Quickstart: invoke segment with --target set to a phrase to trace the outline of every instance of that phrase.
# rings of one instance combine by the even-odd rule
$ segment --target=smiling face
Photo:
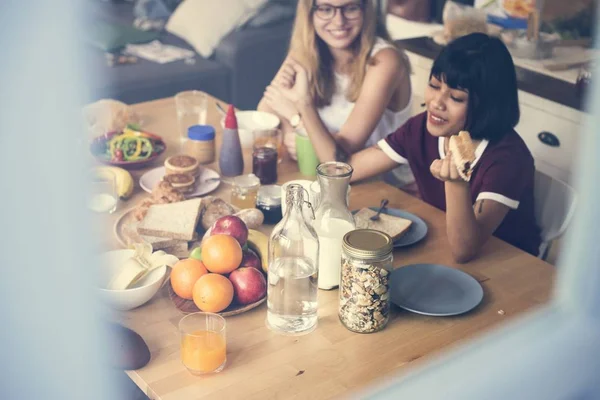
[[[316,34],[332,49],[344,50],[350,47],[360,34],[363,27],[364,17],[360,0],[316,0],[315,5],[317,8],[313,10],[312,17]],[[334,7],[344,7],[343,9]]]
[[[447,137],[455,134],[464,129],[467,118],[469,95],[467,91],[450,88],[444,81],[432,76],[425,91],[425,102],[427,110],[427,129],[433,136],[440,137],[444,136]]]

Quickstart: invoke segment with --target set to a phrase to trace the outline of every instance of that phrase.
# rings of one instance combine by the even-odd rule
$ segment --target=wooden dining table
[[[351,185],[350,209],[378,205],[383,198],[389,199],[389,207],[405,210],[422,218],[428,226],[427,236],[418,244],[394,250],[394,268],[417,263],[436,263],[459,269],[473,276],[483,286],[484,298],[480,305],[467,314],[451,317],[432,317],[409,312],[393,306],[389,323],[382,331],[370,334],[358,334],[347,330],[338,319],[338,290],[318,291],[318,328],[305,336],[282,336],[271,331],[265,326],[266,304],[242,314],[227,318],[227,366],[218,375],[192,376],[181,363],[178,322],[184,316],[173,304],[164,286],[151,301],[136,309],[125,312],[113,312],[113,318],[140,334],[150,348],[151,360],[144,368],[125,372],[150,399],[173,400],[186,399],[309,399],[313,400],[349,396],[395,374],[401,379],[407,371],[438,356],[444,352],[547,302],[550,296],[555,274],[554,267],[494,237],[490,239],[477,259],[465,264],[458,264],[453,260],[447,238],[444,212],[378,179]],[[108,249],[120,248],[113,227],[119,217],[149,195],[139,187],[139,178],[144,172],[161,165],[165,158],[178,152],[179,136],[175,104],[172,97],[133,105],[144,129],[162,136],[167,144],[167,151],[148,168],[131,171],[136,183],[133,198],[120,203],[116,212],[104,218],[101,245]],[[279,184],[294,179],[315,179],[300,174],[295,162],[285,157],[278,169]],[[216,99],[209,97],[207,123],[216,128],[218,147],[222,116],[215,106]],[[222,184],[213,194],[229,200],[229,188]],[[251,173],[251,154],[245,150],[245,171]],[[273,226],[262,225],[263,232],[268,233]],[[218,171],[218,165],[207,166]]]

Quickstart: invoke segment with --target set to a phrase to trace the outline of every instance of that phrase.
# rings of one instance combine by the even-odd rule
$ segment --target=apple
[[[248,229],[245,223],[238,216],[230,215],[219,218],[212,227],[211,231],[211,235],[223,234],[234,237],[239,243],[242,247],[246,244],[248,237]]]
[[[197,260],[202,261],[202,248],[199,246],[190,251],[189,258],[192,258]]]
[[[245,305],[253,303],[266,296],[267,286],[266,280],[262,272],[253,267],[240,267],[230,273],[229,278],[233,285],[234,289],[234,298],[236,302],[242,305]]]
[[[252,250],[251,249],[247,249],[243,251],[243,257],[240,265],[243,267],[248,267],[255,268],[261,272],[262,272],[262,268],[261,261],[257,254]]]

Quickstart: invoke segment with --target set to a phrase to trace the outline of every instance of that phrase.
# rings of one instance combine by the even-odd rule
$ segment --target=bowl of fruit
[[[132,127],[126,127],[122,132],[110,132],[93,139],[90,145],[90,151],[98,161],[107,164],[122,167],[138,167],[146,165],[154,160],[166,150],[166,144],[160,136]]]
[[[192,313],[201,311],[217,313],[223,316],[233,316],[257,307],[266,301],[267,288],[266,273],[268,267],[267,254],[268,237],[257,231],[249,229],[241,219],[235,216],[225,216],[216,221],[200,246],[192,250],[189,258],[181,260],[173,266],[168,286],[169,296],[176,307],[183,313]]]

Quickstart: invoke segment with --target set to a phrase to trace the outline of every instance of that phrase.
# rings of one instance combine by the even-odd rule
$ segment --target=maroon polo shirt
[[[534,160],[525,143],[515,131],[511,130],[500,141],[493,143],[483,140],[475,151],[476,157],[471,178],[469,183],[472,202],[483,199],[496,201],[509,207],[509,211],[500,225],[494,233],[495,236],[527,252],[537,256],[539,252],[540,241],[540,231],[535,221],[534,206],[534,177],[535,173]],[[437,179],[430,173],[430,166],[434,160],[445,158],[444,139],[435,137],[428,132],[426,127],[427,113],[425,112],[410,119],[396,131],[380,141],[379,146],[391,159],[399,163],[409,163],[414,175],[422,200],[444,211],[446,207],[444,182]]]

